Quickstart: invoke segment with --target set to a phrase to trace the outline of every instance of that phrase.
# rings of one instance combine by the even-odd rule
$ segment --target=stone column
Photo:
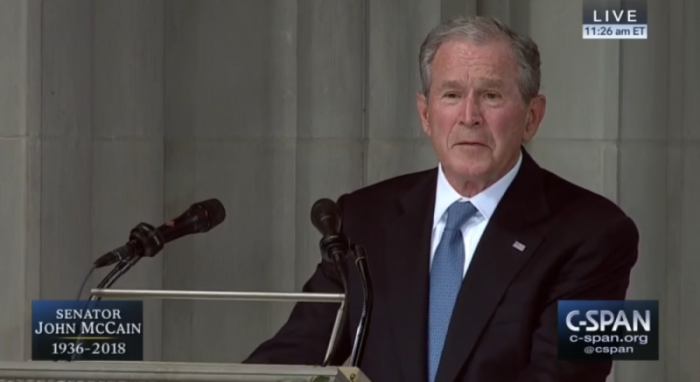
[[[320,236],[310,222],[310,208],[317,199],[325,197],[335,199],[343,193],[363,186],[364,162],[364,143],[366,71],[365,34],[365,1],[346,2],[324,1],[318,2],[298,2],[298,43],[297,58],[298,74],[296,146],[296,203],[297,208],[296,233],[296,274],[297,290],[308,278],[320,260],[318,245]]]
[[[164,222],[163,204],[164,184],[163,114],[164,72],[164,4],[162,0],[125,0],[121,1],[99,1],[94,3],[94,110],[92,182],[93,254],[97,256],[125,243],[132,228],[141,221],[157,226]],[[162,254],[153,258],[145,258],[113,287],[162,289]],[[161,353],[161,302],[157,300],[144,301],[145,339],[144,355],[147,360],[159,360]]]
[[[0,2],[0,113],[0,199],[0,242],[3,246],[0,250],[0,327],[0,360],[25,360],[31,356],[31,300],[39,298],[40,226],[40,181],[41,163],[39,139],[41,127],[41,34],[40,21],[41,5],[40,1],[18,0]]]
[[[85,0],[67,0],[62,2],[43,1],[41,20],[42,41],[41,74],[42,120],[41,143],[42,162],[41,171],[41,299],[76,299],[79,287],[93,261],[92,244],[92,177],[93,47],[93,3]],[[87,298],[88,292],[81,296]]]
[[[666,122],[668,129],[668,152],[665,177],[667,184],[666,198],[668,205],[666,232],[668,237],[665,249],[666,259],[666,290],[662,302],[666,320],[662,325],[665,330],[662,334],[663,357],[666,361],[665,382],[682,382],[700,379],[700,364],[697,359],[700,349],[700,329],[697,324],[700,319],[700,245],[698,230],[700,223],[700,77],[697,70],[700,66],[700,27],[696,21],[700,16],[700,4],[693,0],[675,0],[668,3],[669,30],[666,50],[669,58],[668,89],[668,118]]]
[[[669,108],[680,94],[671,94],[668,79],[673,68],[668,54],[658,54],[667,51],[670,41],[669,4],[674,0],[667,2],[648,2],[648,23],[650,27],[648,41],[621,41],[619,47],[620,64],[619,75],[619,121],[617,146],[618,152],[617,164],[618,168],[616,201],[637,223],[641,238],[639,258],[633,271],[627,299],[660,300],[660,346],[661,358],[659,362],[618,362],[615,366],[615,382],[640,382],[667,381],[666,372],[671,361],[666,355],[671,339],[667,332],[669,322],[679,317],[668,310],[670,306],[666,304],[667,286],[677,272],[668,262],[678,255],[668,252],[667,247],[672,238],[668,236],[669,200],[667,196],[667,182],[668,134],[673,127],[669,126]]]

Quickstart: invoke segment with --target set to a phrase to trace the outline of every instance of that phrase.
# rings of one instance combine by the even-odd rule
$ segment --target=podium
[[[290,365],[266,365],[203,363],[102,361],[88,361],[58,362],[46,361],[4,362],[0,361],[0,382],[42,381],[46,382],[61,381],[90,382],[105,381],[139,381],[158,382],[162,381],[213,382],[225,381],[248,382],[371,382],[358,367],[333,367]],[[324,303],[340,303],[335,325],[329,335],[330,339],[326,359],[330,353],[338,330],[340,318],[345,308],[345,295],[339,294],[203,291],[144,290],[92,289],[91,294],[96,297],[110,299],[155,299],[208,300],[313,302]]]
[[[130,362],[86,361],[68,362],[28,361],[26,362],[0,362],[0,381],[22,382],[27,381],[42,381],[46,382],[61,381],[89,382],[104,381],[121,381],[125,382],[138,381],[158,382],[165,381],[210,382],[365,382],[371,382],[359,369],[351,367],[325,367],[303,366],[190,363],[150,362]]]
[[[113,289],[91,289],[91,295],[101,298],[120,299],[166,299],[189,300],[222,300],[247,301],[293,302],[340,303],[326,353],[326,360],[330,355],[334,344],[345,307],[345,296],[341,294],[317,293],[286,293],[264,292],[246,292],[212,291],[172,290],[135,290]]]

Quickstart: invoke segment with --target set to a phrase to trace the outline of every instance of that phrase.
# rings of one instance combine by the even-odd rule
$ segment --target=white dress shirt
[[[437,247],[440,241],[446,222],[446,211],[451,204],[457,201],[470,201],[479,211],[462,226],[462,231],[464,240],[465,254],[464,275],[466,273],[476,248],[483,233],[498,204],[515,177],[520,167],[522,160],[522,153],[516,164],[508,173],[495,183],[485,190],[471,198],[466,198],[460,195],[449,183],[446,178],[441,165],[439,165],[431,245],[431,256],[430,261],[431,265]]]

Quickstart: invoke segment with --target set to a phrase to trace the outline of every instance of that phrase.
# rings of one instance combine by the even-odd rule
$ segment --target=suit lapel
[[[527,153],[523,151],[523,161],[518,174],[500,202],[479,242],[458,296],[448,332],[440,366],[436,378],[436,382],[453,382],[473,350],[483,330],[487,324],[510,283],[531,257],[542,238],[538,232],[530,228],[536,222],[547,216],[548,210],[542,189],[541,170]]]
[[[405,380],[420,381],[427,381],[427,325],[430,246],[437,174],[437,170],[427,171],[420,181],[400,199],[395,212],[386,223],[385,249],[384,254],[387,281],[390,292],[389,305],[394,339],[404,374]]]

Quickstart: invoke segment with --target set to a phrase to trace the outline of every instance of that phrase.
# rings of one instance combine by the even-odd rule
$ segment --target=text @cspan
[[[574,332],[578,332],[583,328],[588,332],[604,332],[609,330],[615,332],[621,328],[628,332],[637,332],[641,330],[645,332],[651,331],[651,315],[649,310],[644,310],[642,315],[637,309],[632,312],[632,318],[630,319],[625,311],[621,310],[616,313],[609,310],[588,310],[584,317],[579,310],[575,310],[568,313],[566,317],[566,324],[568,329]]]
[[[572,343],[576,343],[581,342],[589,344],[597,344],[601,343],[614,344],[633,344],[646,345],[648,342],[648,335],[634,335],[630,334],[628,335],[585,335],[581,336],[577,335],[573,335],[569,336],[569,341]]]
[[[619,347],[600,347],[588,346],[584,349],[584,353],[588,355],[595,354],[608,354],[612,355],[617,354],[631,354],[635,352],[633,347],[625,347],[621,346]]]

